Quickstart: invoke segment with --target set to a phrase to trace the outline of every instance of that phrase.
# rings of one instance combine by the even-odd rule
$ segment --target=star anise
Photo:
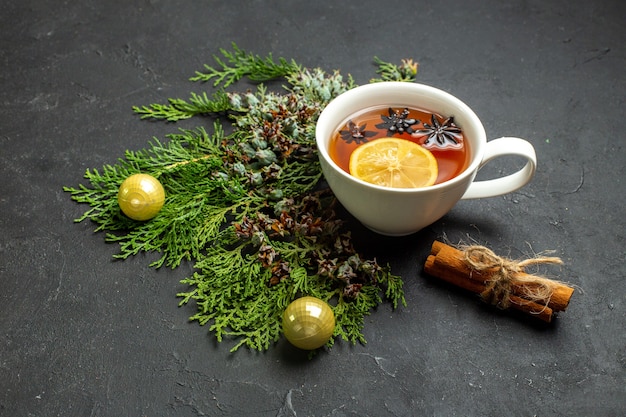
[[[368,138],[373,136],[377,133],[373,131],[366,131],[366,124],[358,126],[350,119],[347,124],[347,130],[340,130],[340,134],[342,139],[347,143],[351,143],[353,142],[357,144],[367,142]]]
[[[388,134],[392,135],[396,133],[413,133],[414,129],[410,127],[420,122],[416,119],[408,118],[409,114],[408,108],[404,108],[402,111],[389,108],[388,111],[389,116],[381,115],[382,123],[376,125],[377,128],[382,129],[387,129]]]
[[[433,138],[436,142],[431,144],[441,147],[445,147],[447,145],[458,145],[461,140],[461,129],[455,125],[454,120],[452,116],[446,119],[442,123],[435,114],[431,114],[431,124],[423,123],[424,129],[420,129],[415,133],[423,135],[428,135],[427,139],[425,140],[424,145],[430,145]]]

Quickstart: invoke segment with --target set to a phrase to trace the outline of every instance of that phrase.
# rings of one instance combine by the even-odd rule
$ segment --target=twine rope
[[[514,285],[518,285],[523,291],[523,297],[533,302],[543,303],[547,306],[556,287],[557,282],[544,277],[525,274],[525,268],[529,266],[547,264],[563,264],[562,260],[557,257],[546,257],[540,256],[520,261],[511,260],[497,255],[487,247],[476,245],[464,247],[464,253],[465,262],[476,272],[489,272],[491,278],[486,281],[486,289],[480,294],[485,301],[502,309],[510,307],[510,295],[512,294]]]

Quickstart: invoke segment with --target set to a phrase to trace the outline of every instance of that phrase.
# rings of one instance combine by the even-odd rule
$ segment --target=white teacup
[[[485,130],[477,115],[465,104],[457,98],[441,90],[417,83],[399,82],[380,82],[357,87],[338,96],[322,111],[316,126],[316,139],[321,166],[326,180],[341,204],[366,227],[382,235],[399,236],[414,233],[440,219],[461,199],[471,199],[497,196],[512,192],[527,184],[532,178],[536,169],[536,155],[533,146],[527,141],[519,138],[505,137],[487,142]],[[337,165],[330,157],[328,148],[333,135],[350,116],[367,108],[382,105],[392,107],[410,107],[422,109],[448,117],[453,116],[455,122],[463,131],[465,139],[469,145],[470,157],[469,165],[461,174],[443,183],[421,188],[392,188],[374,185],[351,176]],[[517,172],[500,178],[482,181],[474,181],[477,171],[495,157],[507,155],[520,156],[527,160],[525,166]]]

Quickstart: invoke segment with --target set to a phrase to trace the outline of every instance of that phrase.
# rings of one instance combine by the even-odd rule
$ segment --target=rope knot
[[[516,261],[500,257],[487,247],[476,245],[465,247],[463,252],[465,261],[475,272],[490,272],[489,279],[485,282],[486,286],[481,296],[485,301],[502,309],[510,307],[510,296],[514,290],[514,284],[523,284],[522,296],[530,301],[548,303],[555,289],[555,283],[547,278],[524,274],[526,266],[544,264],[562,264],[561,258],[552,257],[538,257],[521,261]]]

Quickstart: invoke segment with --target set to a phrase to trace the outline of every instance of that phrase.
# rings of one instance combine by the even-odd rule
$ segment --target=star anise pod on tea
[[[347,130],[340,130],[340,134],[342,139],[347,143],[351,143],[353,142],[357,144],[367,142],[368,138],[374,136],[377,132],[369,131],[365,131],[366,125],[357,126],[351,119],[347,124]]]
[[[410,127],[420,122],[416,119],[408,118],[409,112],[408,108],[404,108],[402,111],[389,108],[388,111],[389,116],[381,115],[382,123],[376,125],[377,128],[382,129],[387,129],[388,134],[392,135],[396,133],[403,133],[405,132],[410,134],[414,132],[414,128]]]
[[[423,123],[424,129],[420,129],[415,133],[423,135],[428,135],[427,139],[425,140],[424,145],[431,145],[431,140],[435,140],[434,144],[444,148],[447,145],[458,145],[461,140],[461,129],[455,125],[454,120],[452,116],[441,122],[435,114],[431,114],[431,123]]]

